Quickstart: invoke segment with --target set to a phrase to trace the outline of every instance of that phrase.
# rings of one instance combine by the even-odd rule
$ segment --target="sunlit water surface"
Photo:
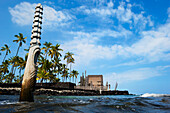
[[[72,113],[76,112],[85,113],[116,113],[114,112],[123,113],[133,112],[140,113],[138,112],[145,113],[156,113],[161,112],[166,113],[170,112],[170,96],[168,95],[159,95],[150,97],[148,97],[146,93],[143,97],[138,95],[134,96],[135,95],[119,96],[68,96],[35,96],[35,102],[28,103],[18,102],[20,96],[16,95],[0,95],[0,113],[13,112],[21,113],[25,112],[34,113]]]

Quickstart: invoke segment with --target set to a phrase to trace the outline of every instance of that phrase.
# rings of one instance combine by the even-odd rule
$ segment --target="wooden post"
[[[32,102],[34,101],[34,97],[33,93],[35,89],[36,80],[37,70],[38,69],[37,62],[38,57],[40,53],[40,42],[41,36],[40,38],[41,32],[42,16],[43,12],[43,8],[41,4],[40,3],[36,6],[35,11],[34,19],[32,29],[32,33],[30,45],[29,53],[28,57],[24,74],[22,84],[21,90],[20,97],[19,101],[23,101]]]

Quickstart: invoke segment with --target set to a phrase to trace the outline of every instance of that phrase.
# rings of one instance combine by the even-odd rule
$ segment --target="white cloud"
[[[108,67],[111,68],[123,66],[131,66],[135,65],[139,64],[137,65],[144,63],[146,61],[142,60],[138,60],[140,61],[136,60],[136,61],[132,61],[119,64],[112,66]]]
[[[137,42],[132,45],[128,50],[128,52],[132,54],[133,55],[142,56],[146,58],[148,60],[152,62],[161,60],[165,60],[169,59],[166,55],[170,56],[168,55],[170,54],[166,53],[166,52],[170,51],[170,32],[167,30],[170,29],[170,23],[168,23],[158,28],[158,30],[154,30],[142,32],[142,36],[143,38]],[[167,58],[164,57],[166,56]]]
[[[43,18],[43,26],[48,27],[52,27],[50,26],[56,27],[61,26],[65,26],[69,25],[69,24],[75,17],[70,14],[66,11],[62,10],[63,11],[56,11],[54,8],[44,5]],[[9,11],[12,16],[12,21],[17,24],[22,26],[25,25],[32,25],[33,19],[35,8],[35,6],[38,4],[31,4],[27,2],[21,2],[21,3],[17,5],[13,8],[9,7]]]
[[[27,2],[21,2],[21,3],[17,5],[13,8],[9,7],[9,11],[12,16],[12,22],[17,23],[17,24],[22,26],[25,25],[30,25],[33,21],[34,11],[34,7],[35,9],[36,4],[31,4]]]
[[[132,22],[131,19],[133,14],[134,16],[134,13],[132,13],[130,8],[126,8],[125,10],[125,3],[123,2],[122,1],[116,10],[116,17],[117,17],[119,21],[130,23]]]
[[[112,8],[114,5],[112,1],[113,0],[109,0],[111,1],[106,5],[110,8]]]
[[[101,59],[108,58],[108,59],[112,57],[111,50],[111,48],[107,47],[99,46],[98,44],[98,46],[94,43],[100,38],[96,37],[92,37],[92,35],[87,33],[79,32],[77,32],[77,37],[74,37],[74,39],[72,41],[66,42],[62,45],[60,46],[66,51],[70,51],[74,53],[75,55],[75,62],[76,62],[75,64],[80,66],[80,65],[84,64],[82,65],[87,65],[92,61],[96,59]],[[108,53],[105,53],[106,52]]]
[[[64,42],[64,43],[62,48],[67,51],[72,51],[75,55],[77,64],[83,64],[83,63],[87,65],[94,60],[105,59],[113,59],[121,56],[127,59],[129,58],[133,58],[137,57],[141,58],[141,61],[136,61],[137,62],[154,62],[162,60],[170,60],[170,33],[169,31],[170,27],[170,23],[167,22],[166,24],[158,27],[157,29],[148,31],[141,32],[141,39],[129,46],[113,44],[114,45],[105,46],[97,45],[101,38],[105,38],[107,36],[116,38],[121,37],[126,37],[132,35],[131,31],[127,30],[121,26],[118,26],[117,30],[104,29],[100,29],[95,32],[69,32],[75,38],[71,41]],[[133,22],[137,25],[140,21],[144,27],[148,21],[151,27],[153,24],[149,16],[145,17],[143,16],[144,12],[139,13],[141,14],[136,14],[131,11],[132,4],[127,4],[127,7],[125,7],[125,3],[121,2],[117,9],[111,8],[112,4],[108,7],[101,7],[101,9],[97,8],[88,9],[87,6],[83,6],[79,7],[80,11],[84,10],[85,13],[90,14],[98,14],[102,16],[116,16],[120,21],[125,22],[129,22],[129,23]],[[63,26],[67,26],[75,17],[69,13],[65,10],[57,11],[54,8],[44,5],[44,10],[43,25],[48,27],[53,26],[54,28],[58,26],[62,27]],[[8,8],[12,16],[12,21],[20,25],[30,25],[32,24],[34,8],[35,8],[36,4],[31,4],[27,2],[23,2],[12,8]],[[135,61],[134,62],[125,63],[121,65],[135,65]],[[168,8],[168,16],[170,12]]]
[[[170,68],[170,65],[167,65],[163,66],[158,66],[157,69],[162,70],[166,70],[164,69]],[[170,70],[169,69],[169,71],[170,71]]]
[[[119,49],[117,53],[116,54],[124,57],[125,58],[137,58],[141,60],[136,60],[136,63],[135,62],[131,62],[120,64],[117,66],[126,65],[130,65],[140,63],[147,63],[161,61],[165,61],[170,60],[170,33],[169,31],[170,27],[170,23],[167,23],[159,27],[155,30],[145,31],[142,32],[141,35],[142,38],[138,41],[134,43],[130,46],[125,46],[119,45]],[[114,46],[115,45],[111,46],[114,47]],[[116,49],[118,49],[117,47]]]
[[[56,27],[69,26],[69,24],[73,21],[71,20],[76,18],[67,12],[65,11],[57,11],[51,7],[47,6],[44,6],[44,17],[43,15],[44,19],[43,20],[44,26],[48,27],[48,28],[52,26],[52,27]]]
[[[89,65],[92,61],[96,60],[105,59],[110,60],[116,58],[121,57],[125,59],[131,59],[135,60],[131,62],[126,62],[122,64],[118,64],[117,66],[134,65],[138,64],[139,63],[148,63],[160,61],[166,61],[170,60],[170,52],[169,54],[170,48],[170,33],[169,31],[170,27],[170,23],[161,26],[154,30],[146,31],[142,32],[141,35],[142,38],[136,42],[129,46],[121,45],[114,44],[110,46],[105,46],[97,45],[101,38],[105,38],[105,36],[120,37],[119,33],[124,36],[127,36],[130,32],[123,35],[123,31],[116,32],[116,31],[109,30],[105,30],[96,32],[89,33],[81,32],[71,32],[72,35],[74,35],[74,39],[72,41],[66,42],[62,45],[64,50],[69,51],[73,51],[71,52],[75,53],[76,61],[77,65],[82,64]]]
[[[93,8],[91,9],[85,9],[84,12],[88,14],[95,14],[99,16],[110,16],[114,14],[115,12],[115,10],[113,10],[106,8],[100,8],[102,9],[97,8]]]
[[[142,11],[139,13],[134,13],[132,10],[133,7],[136,7],[136,5],[132,5],[129,3],[126,4],[125,2],[120,2],[120,4],[117,8],[113,8],[113,4],[111,0],[107,5],[107,7],[105,6],[101,6],[98,8],[91,7],[93,8],[84,7],[86,6],[76,9],[83,12],[88,15],[95,15],[100,17],[101,18],[105,18],[107,20],[106,18],[115,17],[117,18],[119,22],[125,23],[129,23],[131,26],[132,28],[132,26],[140,30],[142,30],[146,27],[147,23],[149,26],[153,26],[153,20],[152,22],[150,14],[149,16],[144,16],[144,11]]]
[[[92,61],[100,59],[111,59],[120,54],[124,51],[120,45],[113,45],[112,47],[97,45],[97,42],[99,42],[101,38],[105,38],[107,36],[112,36],[109,38],[115,37],[113,38],[122,37],[120,36],[125,37],[132,34],[131,32],[126,30],[122,28],[121,27],[121,31],[105,30],[100,30],[96,32],[89,33],[81,32],[70,32],[69,34],[73,35],[74,37],[75,38],[71,41],[66,42],[60,46],[66,51],[70,51],[74,53],[75,55],[75,59],[76,63],[74,64],[78,65],[82,65],[80,64],[87,65],[91,63],[91,61]]]
[[[105,75],[104,74],[104,78],[105,80],[103,81],[109,81],[107,82],[111,83],[111,85],[115,84],[117,82],[121,84],[129,82],[138,80],[142,80],[157,76],[161,76],[160,71],[154,68],[137,68],[139,69],[134,69],[123,72],[117,73],[109,73]]]
[[[115,30],[105,29],[101,30],[103,29],[100,29],[95,32],[88,33],[84,32],[69,32],[74,35],[78,35],[78,37],[84,37],[82,38],[91,37],[104,37],[108,36],[116,38],[120,37],[118,38],[123,37],[127,37],[133,34],[132,33],[132,32],[128,30],[127,30],[121,26],[118,26],[116,32]]]

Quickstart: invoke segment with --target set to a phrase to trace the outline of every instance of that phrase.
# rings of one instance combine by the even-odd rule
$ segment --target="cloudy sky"
[[[27,42],[22,48],[23,49],[29,47],[33,19],[34,13],[34,9],[37,3],[42,3],[44,10],[42,36],[41,43],[48,42],[55,44],[59,43],[64,50],[64,54],[69,51],[74,53],[75,61],[73,68],[79,71],[80,74],[86,70],[87,70],[87,74],[101,74],[104,76],[104,80],[109,82],[114,89],[115,82],[118,81],[118,89],[123,90],[129,90],[130,92],[139,94],[144,93],[170,93],[170,19],[170,0],[53,0],[49,1],[37,0],[0,0],[0,42],[1,47],[5,44],[9,44],[14,55],[18,46],[11,41],[16,38],[13,36],[21,32],[24,36],[28,37]],[[21,50],[19,54],[22,56],[24,52]],[[2,61],[4,54],[2,53],[0,60]]]

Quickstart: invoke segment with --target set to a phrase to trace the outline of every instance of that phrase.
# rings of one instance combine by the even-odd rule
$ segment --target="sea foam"
[[[152,94],[148,93],[146,93],[140,96],[141,97],[170,97],[170,94],[158,94],[150,93]]]

